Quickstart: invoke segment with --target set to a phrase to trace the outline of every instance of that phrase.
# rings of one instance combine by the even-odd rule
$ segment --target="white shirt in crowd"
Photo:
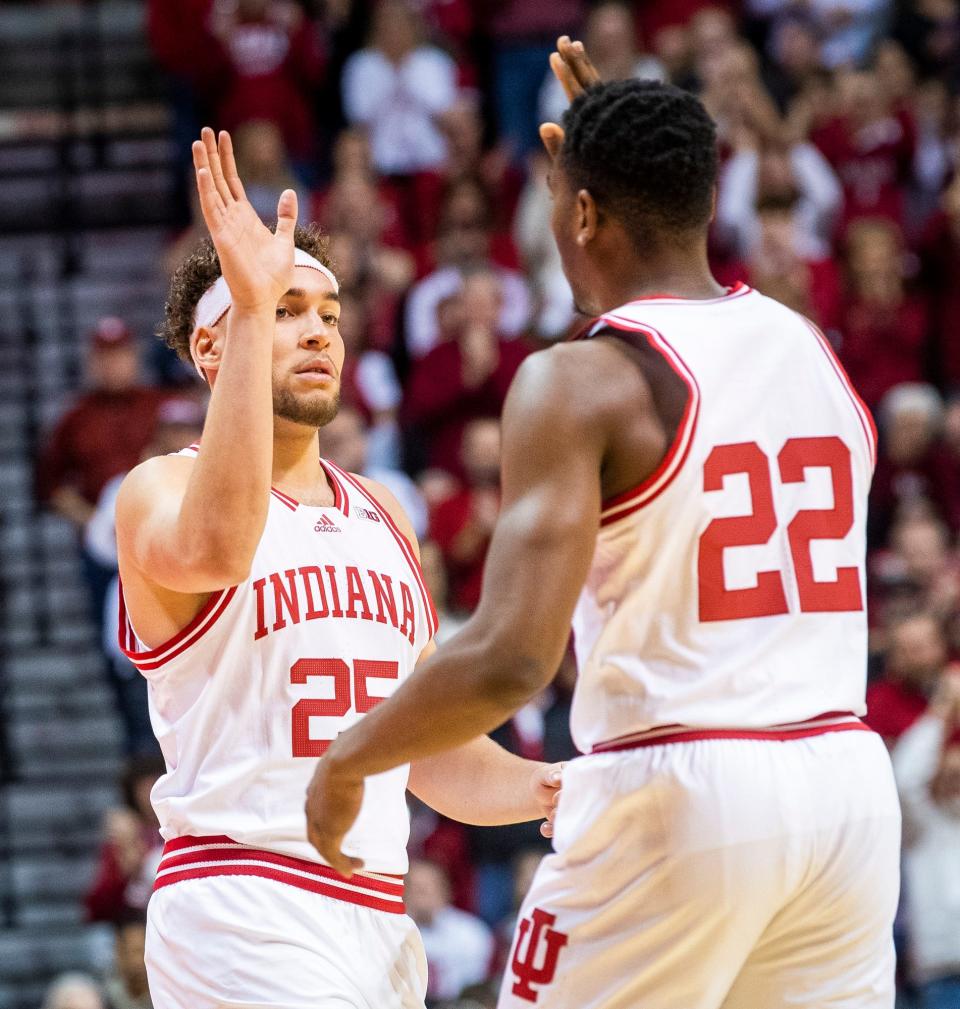
[[[495,946],[493,934],[481,919],[458,908],[447,906],[435,914],[429,925],[419,925],[428,963],[428,991],[431,997],[438,999],[453,999],[458,997],[464,988],[484,981],[488,974]]]
[[[807,142],[795,144],[790,151],[790,161],[799,194],[795,217],[797,224],[796,253],[806,258],[821,259],[830,255],[834,220],[842,205],[842,191],[838,178],[828,162],[815,146]],[[758,189],[759,155],[754,149],[735,152],[722,171],[718,190],[717,221],[734,243],[741,255],[749,257],[756,251],[760,238],[760,226],[756,208]]]
[[[445,299],[458,293],[463,285],[463,276],[458,268],[450,266],[439,268],[415,284],[409,294],[405,311],[405,324],[407,347],[412,357],[419,358],[424,356],[441,341],[436,309]],[[502,301],[499,319],[499,336],[508,339],[517,338],[526,328],[532,315],[532,303],[525,278],[516,271],[500,267],[494,267],[500,282]]]
[[[408,54],[399,65],[392,63],[377,49],[363,49],[350,56],[345,65],[343,76],[343,104],[346,117],[352,124],[361,124],[369,130],[372,158],[377,171],[384,174],[405,174],[435,167],[444,161],[446,153],[445,142],[433,119],[453,105],[456,94],[456,66],[445,53],[434,47],[422,46]]]
[[[921,983],[960,972],[960,808],[945,808],[932,800],[929,785],[937,769],[944,741],[945,727],[943,720],[934,715],[925,715],[902,735],[892,754],[904,818],[904,893],[907,907],[910,960],[916,980]]]

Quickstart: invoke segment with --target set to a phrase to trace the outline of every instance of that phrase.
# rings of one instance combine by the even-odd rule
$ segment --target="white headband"
[[[194,315],[194,330],[201,327],[211,328],[217,324],[231,307],[232,297],[226,281],[221,275],[203,295],[197,304]],[[329,280],[335,293],[339,293],[339,284],[332,271],[303,250],[295,248],[294,267],[307,267],[317,270]],[[207,380],[201,367],[195,363],[196,370],[202,379]]]
[[[226,281],[221,275],[199,300],[194,313],[194,328],[204,327],[211,328],[221,320],[232,304],[232,298]],[[330,282],[335,292],[339,292],[338,282],[333,272],[303,250],[295,248],[294,266],[313,268],[323,274]]]

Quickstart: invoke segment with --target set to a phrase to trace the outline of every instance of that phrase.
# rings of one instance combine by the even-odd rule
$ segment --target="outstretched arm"
[[[540,829],[544,836],[552,836],[554,814],[561,783],[561,764],[549,764],[520,757],[506,750],[488,736],[483,735],[455,749],[411,764],[408,789],[430,807],[451,819],[477,826],[490,826],[544,819]],[[419,660],[424,663],[437,651],[432,641]]]
[[[536,354],[524,361],[508,397],[503,416],[503,506],[487,558],[481,603],[464,629],[419,668],[397,692],[335,741],[319,764],[307,796],[308,837],[336,869],[349,873],[357,864],[341,853],[340,843],[360,807],[364,777],[462,745],[497,726],[548,683],[559,666],[568,641],[572,613],[593,556],[600,513],[600,474],[612,419],[595,407],[589,411],[584,352],[600,349],[572,345]]]
[[[162,589],[187,595],[207,593],[241,581],[247,573],[266,519],[272,463],[273,414],[271,381],[276,305],[289,286],[293,271],[296,195],[289,189],[280,196],[276,234],[264,226],[247,199],[236,169],[229,133],[221,132],[218,142],[211,129],[204,129],[203,138],[192,146],[201,208],[231,294],[231,307],[223,321],[200,333],[212,349],[202,362],[217,374],[197,459],[159,458],[138,466],[125,480],[117,503],[117,531],[124,581],[141,572]]]

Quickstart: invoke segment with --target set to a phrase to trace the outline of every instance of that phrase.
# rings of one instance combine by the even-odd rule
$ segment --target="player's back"
[[[742,285],[723,298],[704,301],[656,298],[632,302],[600,318],[587,337],[610,336],[661,354],[688,388],[686,409],[661,466],[639,486],[604,504],[595,557],[575,614],[574,629],[580,672],[571,719],[575,740],[584,752],[647,738],[675,738],[682,729],[765,731],[782,725],[833,724],[864,712],[866,637],[864,566],[867,497],[875,456],[875,435],[869,413],[853,392],[824,337],[798,314]]]

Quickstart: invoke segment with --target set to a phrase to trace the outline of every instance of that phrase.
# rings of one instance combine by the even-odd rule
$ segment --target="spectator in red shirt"
[[[883,219],[860,220],[849,231],[846,259],[848,288],[841,324],[840,356],[854,385],[869,406],[875,407],[887,391],[898,383],[921,381],[929,326],[927,302],[918,294],[907,289],[904,252],[900,233],[895,225]]]
[[[162,845],[157,819],[150,801],[151,790],[166,768],[160,756],[141,756],[130,759],[122,774],[119,784],[124,805],[107,811],[104,823],[104,838],[93,882],[84,899],[87,921],[120,922],[130,910],[144,910],[150,897]]]
[[[528,349],[522,341],[501,339],[497,330],[501,296],[497,275],[489,270],[480,269],[466,276],[461,293],[450,300],[453,338],[437,346],[414,365],[407,387],[403,412],[407,423],[415,428],[427,451],[427,464],[456,473],[460,471],[459,455],[464,429],[471,420],[484,417],[499,418],[510,384]]]
[[[924,713],[947,664],[946,638],[940,621],[933,615],[923,610],[898,619],[889,629],[886,667],[883,678],[868,686],[866,722],[891,745]]]
[[[904,192],[912,180],[915,145],[915,129],[911,117],[903,110],[896,110],[876,73],[860,70],[838,76],[838,97],[841,111],[839,115],[814,132],[812,138],[839,175],[845,196],[842,231],[853,221],[865,217],[882,217],[904,227]]]
[[[909,512],[895,525],[891,534],[891,549],[874,552],[870,558],[870,617],[882,640],[882,627],[906,612],[920,609],[940,619],[955,644],[960,605],[960,569],[956,553],[951,546],[951,536],[945,524],[933,515],[918,508]]]
[[[223,68],[218,84],[217,109],[219,126],[231,130],[250,120],[272,120],[280,127],[288,151],[302,173],[309,175],[315,150],[315,126],[312,113],[313,94],[323,78],[325,59],[316,25],[304,15],[302,7],[291,0],[215,0],[208,22],[212,52],[207,53],[207,60],[220,61]]]
[[[508,235],[523,185],[523,174],[511,161],[502,143],[486,151],[483,146],[484,132],[479,95],[471,91],[460,90],[454,103],[436,119],[446,143],[446,154],[443,163],[430,170],[419,172],[413,177],[411,193],[413,214],[409,214],[411,229],[415,231],[420,244],[430,243],[438,232],[445,197],[455,183],[465,179],[482,188],[495,235]]]
[[[431,517],[430,533],[442,552],[447,570],[451,605],[454,610],[468,612],[474,609],[479,599],[486,553],[499,510],[500,498],[499,482],[500,444],[499,422],[494,419],[479,419],[470,423],[464,431],[462,457],[466,480],[462,488],[437,506]]]
[[[921,245],[922,278],[932,297],[932,331],[938,359],[938,373],[944,386],[951,390],[960,390],[960,266],[960,171],[942,197],[942,209],[930,222]]]
[[[467,274],[495,273],[499,288],[499,313],[496,319],[496,328],[500,335],[509,339],[525,331],[531,319],[532,306],[526,277],[517,268],[517,254],[510,235],[499,236],[492,228],[489,202],[484,189],[476,179],[464,178],[453,184],[445,196],[440,225],[434,247],[426,251],[438,267],[413,285],[408,296],[404,314],[405,343],[412,358],[421,358],[443,338],[439,317],[439,306],[461,293]]]
[[[840,314],[840,280],[833,258],[817,256],[798,228],[796,220],[797,197],[788,195],[761,198],[757,205],[758,238],[749,266],[750,284],[763,293],[780,301],[814,321],[821,328],[828,331],[836,330]]]
[[[139,380],[139,354],[133,336],[122,320],[110,316],[101,319],[92,335],[86,371],[90,388],[58,421],[40,453],[36,464],[35,485],[37,499],[73,523],[80,532],[92,516],[102,489],[110,478],[135,467],[153,436],[158,410],[164,395],[160,390],[143,386]],[[94,618],[100,624],[106,591],[115,569],[106,569],[81,547],[84,575],[90,589]]]
[[[960,524],[960,468],[957,461],[939,438],[943,422],[942,400],[934,387],[921,383],[903,383],[890,390],[880,408],[881,449],[871,490],[869,524],[871,543],[879,545],[886,541],[887,532],[895,519],[909,511],[916,512],[918,503],[938,515],[956,530]]]

